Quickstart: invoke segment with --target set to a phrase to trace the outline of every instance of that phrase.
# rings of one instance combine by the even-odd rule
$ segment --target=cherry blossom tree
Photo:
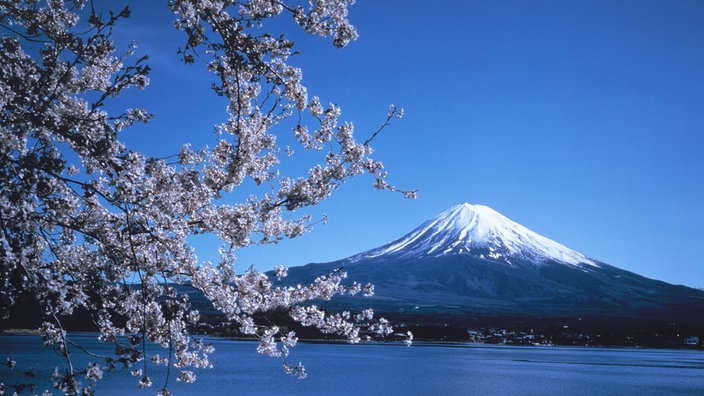
[[[211,367],[212,346],[190,335],[189,327],[199,322],[199,313],[176,285],[189,284],[201,291],[242,333],[259,337],[258,352],[281,359],[286,372],[304,378],[304,367],[285,361],[298,336],[269,323],[257,323],[257,313],[286,309],[294,321],[358,342],[361,327],[384,335],[391,332],[390,324],[370,311],[330,314],[309,302],[341,295],[372,294],[373,286],[344,282],[345,272],[337,271],[304,286],[287,286],[252,268],[237,272],[235,262],[238,249],[302,235],[315,221],[304,209],[329,197],[345,180],[361,174],[370,175],[376,188],[400,192],[407,197],[415,197],[414,191],[401,191],[386,183],[384,165],[370,157],[372,140],[379,131],[372,131],[362,143],[355,138],[353,124],[340,121],[341,109],[310,96],[302,82],[302,71],[288,62],[294,51],[293,41],[263,33],[267,20],[287,14],[308,33],[331,38],[333,46],[342,47],[358,36],[347,18],[347,9],[355,0],[311,0],[298,6],[282,0],[167,0],[175,16],[174,26],[186,34],[177,55],[185,62],[204,66],[217,78],[212,91],[227,100],[226,117],[217,128],[218,136],[211,147],[197,148],[187,144],[171,157],[158,158],[124,145],[121,132],[136,123],[147,123],[152,115],[139,107],[111,113],[109,104],[125,90],[148,86],[148,58],[138,57],[134,46],[118,50],[111,35],[131,10],[109,12],[86,0],[0,0],[0,249],[0,311],[5,317],[19,296],[29,296],[39,304],[42,314],[41,336],[46,344],[66,359],[53,376],[54,387],[66,394],[91,394],[94,383],[116,368],[129,367],[139,388],[152,386],[167,395],[169,380],[194,382],[193,368]],[[282,177],[278,164],[282,155],[293,155],[291,149],[279,147],[276,134],[292,133],[301,150],[317,155],[320,162],[300,177]],[[78,310],[88,312],[102,342],[114,345],[114,354],[104,355],[88,351],[64,329]],[[210,234],[222,241],[217,262],[200,261],[189,241],[192,235]],[[81,349],[94,359],[86,366],[77,366],[71,356]],[[235,203],[235,193],[247,185],[258,185],[247,199]],[[158,380],[149,375],[155,365],[167,366],[172,374]],[[402,114],[401,109],[390,107],[380,129]],[[4,384],[1,392],[19,391],[20,385]],[[146,348],[147,343],[163,347],[158,354]],[[277,267],[277,279],[286,276],[286,267]]]

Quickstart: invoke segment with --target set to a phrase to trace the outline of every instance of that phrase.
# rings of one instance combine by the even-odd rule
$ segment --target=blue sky
[[[646,276],[688,286],[704,287],[704,208],[704,3],[697,1],[444,1],[360,0],[351,9],[350,17],[361,37],[343,50],[333,48],[329,40],[305,36],[286,20],[278,21],[272,32],[291,31],[301,53],[292,60],[302,68],[309,93],[342,106],[343,119],[355,123],[357,136],[364,139],[377,129],[391,103],[405,108],[405,115],[376,138],[375,155],[387,165],[389,181],[403,189],[419,189],[419,200],[409,201],[396,194],[374,190],[370,178],[354,179],[312,213],[328,213],[329,222],[303,237],[271,246],[241,250],[239,257],[243,268],[251,264],[265,270],[281,264],[290,266],[335,260],[388,243],[458,202],[485,204],[527,227],[591,257]],[[139,54],[149,53],[153,70],[149,89],[120,98],[125,103],[136,103],[157,114],[151,124],[126,132],[127,142],[157,155],[174,153],[183,143],[212,144],[212,126],[225,120],[224,103],[209,92],[209,77],[200,66],[183,67],[175,54],[181,35],[170,26],[168,9],[142,3],[133,6],[133,16],[123,26],[119,38],[136,40]]]

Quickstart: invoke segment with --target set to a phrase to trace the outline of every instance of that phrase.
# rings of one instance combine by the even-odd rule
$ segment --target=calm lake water
[[[396,344],[333,345],[327,344],[300,344],[294,348],[288,360],[292,363],[303,362],[309,374],[308,378],[299,380],[284,374],[278,360],[258,355],[252,342],[211,339],[217,349],[212,359],[215,363],[214,369],[197,371],[198,381],[191,385],[179,384],[172,379],[169,389],[176,395],[427,395],[439,396],[460,395],[704,395],[704,351],[694,350],[558,347],[520,347],[467,344],[447,345],[414,344],[411,348]],[[23,369],[30,365],[38,375],[51,373],[59,359],[48,355],[38,337],[22,336],[0,336],[0,360],[11,355]],[[153,395],[163,382],[156,380],[153,389],[137,391],[135,378],[123,371],[108,374],[97,389],[97,395]],[[9,382],[7,367],[0,367],[0,382]],[[91,341],[96,336],[84,335],[84,340]]]

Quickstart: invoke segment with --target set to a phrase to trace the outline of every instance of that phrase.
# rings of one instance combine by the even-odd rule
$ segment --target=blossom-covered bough
[[[194,382],[193,368],[209,367],[212,346],[190,336],[188,328],[199,321],[199,313],[189,305],[188,295],[174,285],[191,283],[244,333],[259,337],[258,352],[282,358],[285,371],[304,378],[304,367],[283,361],[298,339],[293,332],[284,333],[272,323],[256,323],[254,314],[286,308],[294,321],[358,341],[362,326],[383,335],[392,332],[388,321],[375,319],[372,311],[330,314],[306,301],[329,299],[336,295],[372,294],[372,286],[342,284],[346,274],[340,271],[318,278],[310,286],[283,286],[253,268],[236,273],[234,263],[237,249],[299,236],[309,229],[313,219],[299,210],[319,203],[351,176],[371,174],[377,188],[398,191],[386,183],[383,164],[369,157],[374,131],[363,144],[354,139],[353,124],[339,122],[340,108],[308,95],[299,69],[288,63],[295,43],[263,33],[262,25],[270,18],[287,14],[308,33],[331,37],[334,45],[341,48],[358,35],[347,19],[347,8],[354,0],[311,0],[298,6],[275,0],[168,0],[168,6],[176,16],[175,26],[187,35],[178,53],[186,63],[202,63],[217,77],[214,92],[227,100],[227,119],[217,127],[218,138],[210,148],[194,148],[187,144],[170,158],[157,158],[125,146],[119,136],[125,128],[152,118],[146,109],[128,109],[118,114],[107,112],[108,103],[126,89],[147,87],[149,68],[146,57],[135,59],[133,46],[118,52],[110,34],[130,12],[99,10],[107,4],[83,0],[0,0],[0,309],[5,317],[19,296],[29,296],[39,303],[42,314],[41,333],[45,343],[65,358],[66,365],[53,375],[54,387],[67,394],[90,394],[95,381],[114,368],[129,367],[139,387],[153,386],[149,367],[165,364],[171,373],[154,386],[166,395],[169,380]],[[275,133],[290,133],[284,119],[303,150],[318,153],[320,160],[307,174],[296,178],[282,176],[278,167],[281,153],[292,155],[292,149],[278,147]],[[113,354],[103,355],[85,349],[66,332],[64,325],[78,310],[88,312],[100,334],[100,341],[115,345]],[[202,234],[214,235],[222,241],[218,263],[199,261],[188,238]],[[234,204],[233,191],[245,183],[260,186],[248,199]],[[80,350],[93,358],[87,366],[77,367],[72,356]],[[3,384],[0,393],[22,390],[23,384]],[[391,106],[382,128],[402,112]],[[160,355],[147,350],[147,343],[164,347]],[[286,268],[278,267],[277,277],[286,276]],[[414,197],[414,191],[400,191],[407,197]],[[7,359],[7,367],[14,370],[14,360]]]

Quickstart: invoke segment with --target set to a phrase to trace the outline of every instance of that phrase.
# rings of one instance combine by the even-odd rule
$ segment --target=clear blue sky
[[[301,54],[292,61],[302,67],[310,94],[341,105],[344,119],[354,122],[359,138],[367,137],[380,124],[390,103],[405,107],[405,115],[376,139],[376,156],[386,163],[392,184],[421,192],[417,201],[372,189],[370,178],[361,178],[346,185],[313,213],[327,212],[330,221],[301,238],[270,247],[247,249],[239,254],[243,268],[251,264],[265,270],[280,264],[291,266],[336,260],[387,243],[455,204],[465,202],[485,204],[529,228],[593,258],[655,279],[704,288],[704,96],[704,1],[457,1],[358,0],[349,17],[359,30],[360,39],[339,51],[326,39],[307,37],[293,30]],[[224,121],[224,104],[209,91],[209,78],[200,68],[181,66],[175,54],[181,35],[170,26],[167,7],[151,5],[138,4],[119,38],[136,40],[141,52],[152,56],[152,85],[146,91],[128,95],[122,100],[141,104],[157,115],[149,126],[128,131],[125,140],[149,152],[172,154],[183,142],[212,143],[212,125]],[[293,25],[283,20],[273,29],[289,28]]]

